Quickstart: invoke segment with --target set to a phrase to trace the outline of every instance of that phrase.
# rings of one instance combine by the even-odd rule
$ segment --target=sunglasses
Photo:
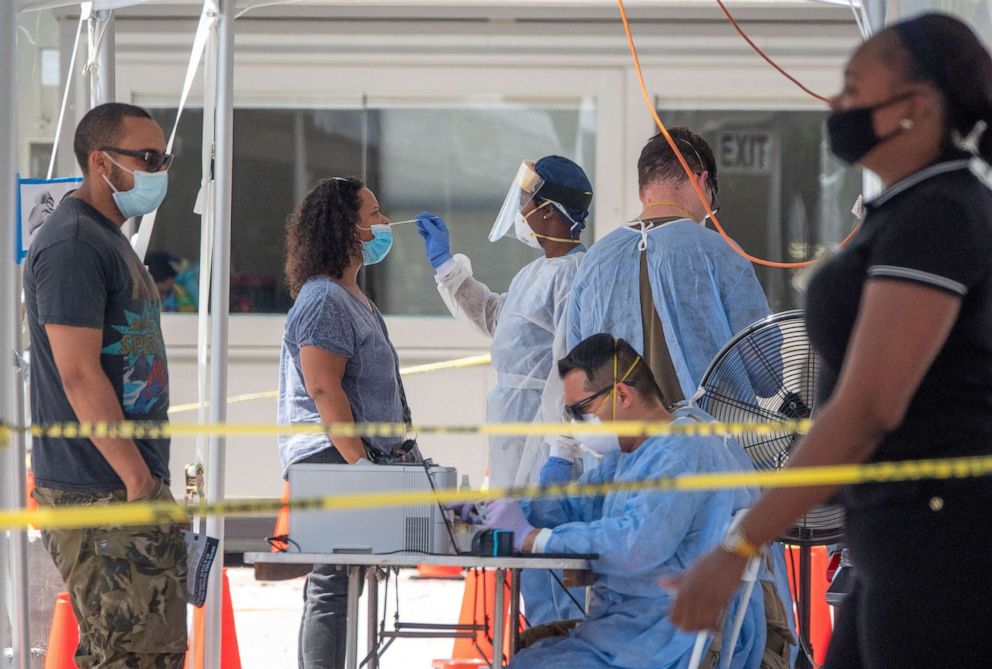
[[[104,146],[99,150],[136,158],[143,160],[147,167],[149,172],[156,172],[168,170],[174,159],[174,154],[162,153],[146,150],[132,150],[108,146]]]
[[[573,422],[584,422],[586,418],[587,414],[584,410],[594,401],[613,390],[614,386],[610,385],[583,399],[577,402],[564,407],[564,414],[567,419]]]
[[[575,422],[585,422],[587,414],[584,410],[594,401],[615,389],[617,385],[626,383],[630,376],[641,360],[641,356],[637,356],[631,365],[619,380],[615,383],[603,388],[591,395],[575,403],[564,406],[563,414],[566,419]],[[614,379],[617,379],[617,358],[614,354]]]

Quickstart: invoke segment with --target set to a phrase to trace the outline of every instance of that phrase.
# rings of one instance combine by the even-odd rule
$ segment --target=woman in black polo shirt
[[[791,458],[790,467],[992,454],[992,193],[970,169],[992,159],[992,129],[980,135],[985,123],[992,125],[992,59],[966,24],[946,15],[929,14],[892,26],[862,45],[849,62],[842,92],[832,100],[828,130],[832,149],[840,157],[878,174],[885,190],[867,206],[868,216],[854,240],[815,275],[807,296],[808,333],[822,361],[821,406],[815,425]],[[839,491],[848,514],[848,539],[856,566],[856,586],[840,611],[826,666],[832,669],[932,667],[988,667],[992,658],[992,478],[849,486]],[[714,628],[741,575],[746,556],[789,526],[797,516],[838,492],[834,487],[769,490],[718,548],[671,585],[679,590],[672,618],[684,630]]]

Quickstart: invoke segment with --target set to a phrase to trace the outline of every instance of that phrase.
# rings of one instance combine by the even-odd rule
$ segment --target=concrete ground
[[[233,567],[228,570],[242,665],[244,669],[297,668],[297,637],[302,606],[303,578],[279,582],[257,582],[250,567]],[[401,620],[408,622],[456,623],[461,604],[464,584],[463,580],[417,580],[415,570],[402,570],[399,577],[399,605]],[[451,657],[453,641],[449,639],[399,639],[393,644],[383,657],[379,667],[383,669],[430,669],[432,660]],[[386,628],[391,629],[396,608],[396,578],[390,581]],[[365,600],[364,596],[360,612],[359,648],[362,657],[366,651]],[[380,620],[386,604],[380,583]]]
[[[259,582],[254,579],[254,570],[249,567],[228,567],[228,573],[243,669],[293,669],[297,667],[297,638],[302,607],[303,578],[279,582]],[[414,570],[402,570],[399,577],[399,604],[401,619],[407,622],[456,623],[460,609],[464,584],[463,580],[419,580]],[[29,544],[30,601],[30,626],[32,653],[31,669],[42,669],[56,595],[65,588],[36,532]],[[432,660],[451,657],[453,641],[449,639],[396,640],[384,656],[380,665],[381,669],[430,669]],[[396,578],[390,580],[388,605],[384,600],[380,583],[380,620],[383,608],[387,607],[387,629],[391,629],[396,608]],[[359,650],[363,658],[366,651],[365,602],[364,596],[360,612]],[[0,649],[0,668],[12,667],[13,663],[6,649]]]

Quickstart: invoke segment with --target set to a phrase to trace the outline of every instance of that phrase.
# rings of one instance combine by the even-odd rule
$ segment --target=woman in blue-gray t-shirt
[[[287,316],[281,355],[278,411],[280,423],[410,422],[398,372],[398,359],[380,312],[361,290],[356,277],[363,266],[382,261],[393,243],[389,219],[381,212],[375,195],[358,179],[333,178],[320,181],[288,218],[286,278],[295,301]],[[308,669],[338,669],[344,666],[347,574],[329,565],[315,565],[304,590],[305,604],[299,642],[299,666]],[[283,435],[279,443],[284,476],[289,465],[299,463],[351,464],[403,457],[404,439],[393,437],[361,438],[318,434]]]

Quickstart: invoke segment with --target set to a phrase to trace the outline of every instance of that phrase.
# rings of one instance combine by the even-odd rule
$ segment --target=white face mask
[[[524,244],[532,248],[539,250],[542,248],[536,235],[530,226],[523,214],[518,212],[515,219],[514,226],[515,237]]]
[[[621,450],[619,442],[619,435],[614,433],[599,432],[593,433],[586,433],[576,430],[574,436],[581,446],[591,452],[601,457]],[[593,425],[601,425],[602,423],[598,416],[592,415],[587,415],[584,422]]]

